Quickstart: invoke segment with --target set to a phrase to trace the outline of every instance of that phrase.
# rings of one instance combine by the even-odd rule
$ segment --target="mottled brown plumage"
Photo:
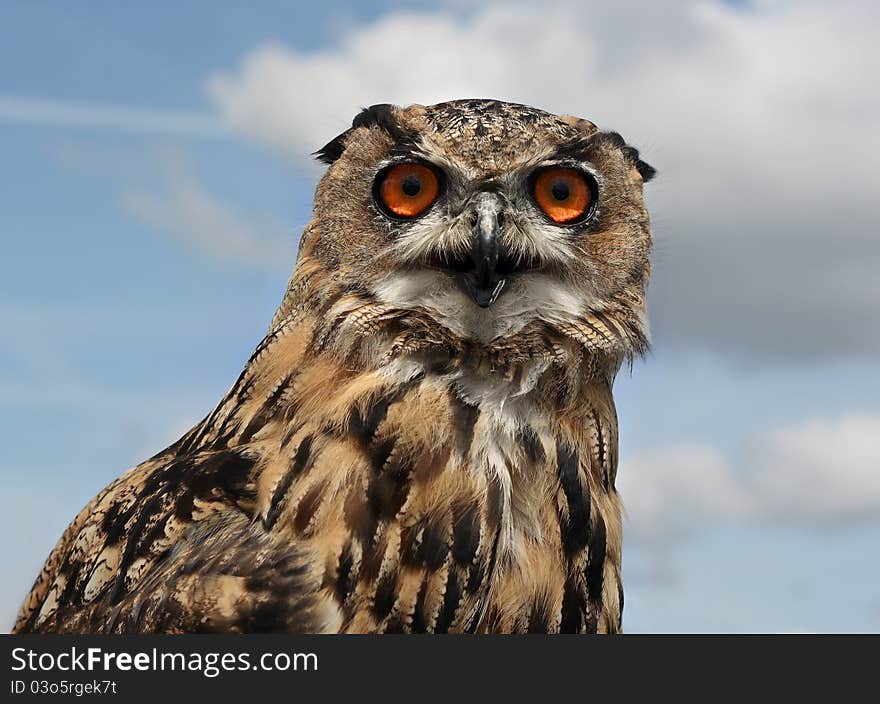
[[[319,152],[331,166],[317,188],[314,218],[303,234],[299,259],[270,330],[223,401],[179,442],[117,479],[80,512],[51,553],[18,618],[17,632],[613,632],[621,629],[621,505],[614,486],[617,463],[617,423],[611,388],[619,366],[648,345],[644,306],[650,235],[641,182],[654,173],[618,135],[600,131],[590,122],[496,101],[467,100],[426,107],[375,106],[357,116],[353,127]],[[376,204],[373,180],[390,164],[415,160],[432,165],[443,178],[443,193],[424,215],[406,222],[390,218]],[[549,164],[581,168],[595,184],[595,209],[581,222],[561,226],[543,216],[529,194],[530,173]],[[500,253],[493,269],[491,305],[462,284],[474,280],[467,258],[482,217],[491,219]]]

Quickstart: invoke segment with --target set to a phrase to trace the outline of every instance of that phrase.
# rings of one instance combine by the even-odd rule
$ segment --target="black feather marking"
[[[292,422],[285,432],[280,443],[280,448],[282,449],[286,447],[297,433],[301,430],[304,424],[303,422]]]
[[[386,396],[381,397],[368,408],[365,415],[363,415],[357,405],[352,409],[349,422],[350,432],[365,444],[370,443],[378,427],[385,418],[389,407],[393,400],[390,396]]]
[[[420,533],[423,528],[423,522],[420,521],[412,525],[402,526],[401,531],[399,552],[401,564],[409,566],[419,565],[418,550],[418,545],[420,537]]]
[[[281,480],[274,490],[269,508],[263,522],[266,529],[271,529],[277,520],[283,506],[285,497],[294,479],[301,474],[310,458],[313,439],[311,435],[307,435],[301,442],[294,457],[291,468]]]
[[[303,532],[307,527],[321,505],[327,488],[325,482],[321,482],[310,488],[302,498],[297,506],[294,521],[294,526],[297,532]]]
[[[276,407],[284,393],[289,387],[295,374],[289,374],[279,383],[277,387],[268,397],[260,409],[254,415],[245,428],[238,441],[243,444],[248,443],[256,433],[266,425],[272,418],[276,410]]]
[[[529,622],[527,628],[528,633],[545,634],[549,632],[551,619],[550,606],[547,597],[543,596],[536,596],[533,602]]]
[[[447,580],[443,603],[434,629],[435,633],[447,633],[453,622],[461,600],[462,592],[455,572],[450,570]]]
[[[493,476],[488,484],[486,506],[487,520],[489,525],[500,531],[500,527],[503,510],[503,492],[497,477]]]
[[[426,579],[422,584],[417,596],[411,624],[411,629],[413,633],[426,633],[428,626],[428,616],[426,602],[428,591],[428,583]]]
[[[495,527],[495,533],[487,561],[479,561],[470,568],[467,586],[468,592],[474,594],[482,584],[487,584],[493,573],[498,560],[498,550],[501,533],[501,490],[496,478],[489,485],[487,508],[487,518],[489,525]],[[479,609],[467,626],[466,632],[474,633],[482,621],[487,604],[486,598],[484,593]]]
[[[575,634],[580,633],[584,622],[584,617],[586,610],[586,606],[582,591],[578,587],[574,580],[568,579],[564,587],[561,618],[560,633]]]
[[[396,443],[396,437],[390,436],[376,443],[370,448],[369,455],[372,469],[375,474],[381,474],[393,451]]]
[[[404,504],[409,493],[411,476],[414,464],[410,457],[403,455],[392,455],[386,462],[380,473],[371,480],[367,492],[368,502],[375,515],[385,519],[390,519],[395,516]]]
[[[390,617],[385,626],[384,631],[385,633],[394,634],[401,634],[407,632],[407,625],[401,614],[396,613]]]
[[[162,502],[162,494],[155,494],[147,502],[139,507],[139,512],[130,532],[123,551],[109,601],[110,604],[117,604],[125,594],[125,578],[134,558],[139,536],[148,522],[159,509]]]
[[[360,571],[362,580],[369,581],[375,580],[380,571],[387,546],[387,536],[383,533],[378,533],[376,530],[378,522],[373,525],[373,531],[366,540],[361,537],[362,553],[362,557]]]
[[[466,585],[467,591],[472,594],[476,592],[483,583],[486,574],[487,564],[483,561],[479,561],[471,565],[468,571],[468,579]]]
[[[399,552],[401,564],[417,567],[425,567],[431,571],[436,571],[443,565],[449,552],[449,547],[443,525],[430,518],[423,518],[414,524],[402,527]]]
[[[446,537],[446,532],[443,526],[436,522],[430,521],[425,524],[421,543],[418,552],[420,560],[428,570],[435,571],[441,568],[449,552],[449,547]]]
[[[452,551],[454,560],[463,567],[470,567],[476,557],[481,537],[481,529],[478,505],[475,503],[467,505],[461,515],[455,518],[453,526],[453,544]]]
[[[586,573],[590,602],[600,603],[602,599],[604,568],[606,553],[606,528],[604,520],[601,514],[597,513],[596,524],[589,542],[589,555]]]
[[[396,595],[397,575],[393,572],[387,572],[379,580],[374,598],[373,609],[375,617],[379,621],[383,620],[391,611],[396,600]]]
[[[577,450],[569,447],[559,439],[557,445],[557,469],[560,482],[567,501],[568,511],[568,517],[566,523],[562,528],[562,536],[564,547],[568,553],[576,552],[584,547],[589,539],[590,494],[588,485],[582,485],[580,478],[579,457]]]
[[[382,394],[375,398],[366,410],[365,414],[361,412],[359,405],[355,404],[350,413],[348,426],[351,434],[367,445],[371,443],[379,427],[386,417],[390,406],[399,401],[407,392],[421,383],[424,375],[419,375],[395,388],[391,392]]]

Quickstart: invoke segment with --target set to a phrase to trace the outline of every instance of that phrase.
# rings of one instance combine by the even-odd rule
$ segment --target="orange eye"
[[[552,167],[540,171],[534,181],[533,194],[535,201],[548,217],[556,223],[569,223],[583,216],[590,208],[593,198],[592,188],[585,175],[576,169],[561,167]]]
[[[439,181],[436,173],[429,167],[416,163],[405,163],[394,166],[386,171],[379,185],[378,194],[382,204],[391,213],[400,217],[409,218],[421,215],[435,200],[439,192]]]

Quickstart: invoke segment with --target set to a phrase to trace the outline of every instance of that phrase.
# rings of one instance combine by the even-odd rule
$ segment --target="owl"
[[[312,219],[303,232],[296,265],[270,327],[227,394],[207,416],[174,444],[112,482],[75,517],[48,558],[20,612],[15,632],[598,633],[622,629],[621,502],[615,488],[619,435],[611,385],[620,366],[648,349],[645,304],[651,237],[642,186],[655,172],[617,133],[599,130],[592,122],[497,100],[468,99],[427,106],[376,105],[359,112],[349,129],[315,153],[329,166],[317,186]]]

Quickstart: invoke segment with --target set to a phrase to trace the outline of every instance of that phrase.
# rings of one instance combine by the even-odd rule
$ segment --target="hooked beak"
[[[493,193],[482,193],[477,204],[477,218],[472,234],[471,249],[472,269],[459,274],[460,282],[476,304],[485,309],[497,300],[506,283],[506,278],[499,276],[498,268],[499,254],[499,236],[500,232],[499,217],[501,210],[501,200]]]

